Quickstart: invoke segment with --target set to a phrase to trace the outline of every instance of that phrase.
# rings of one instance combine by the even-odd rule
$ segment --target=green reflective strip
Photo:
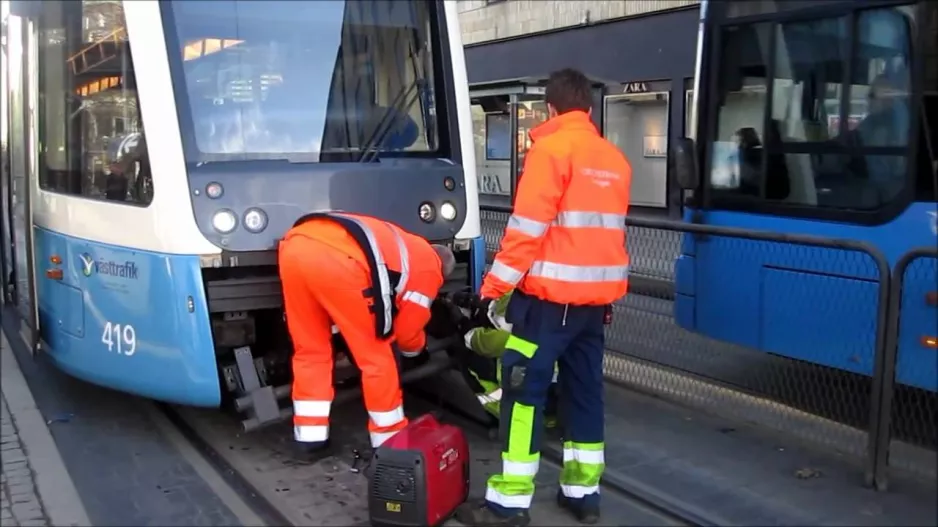
[[[538,462],[540,457],[538,453],[531,453],[531,443],[533,436],[533,428],[535,411],[534,407],[515,402],[512,406],[509,427],[508,447],[506,452],[502,452],[502,459],[509,461],[523,463]],[[530,495],[534,493],[534,476],[528,476],[497,474],[490,477],[487,485],[502,494],[508,496]]]
[[[533,343],[512,335],[508,339],[505,345],[505,350],[512,350],[516,351],[525,357],[529,359],[533,358],[534,354],[539,346]]]
[[[605,463],[585,463],[574,459],[570,460],[564,459],[563,466],[560,477],[560,484],[565,485],[592,486],[599,485],[605,467]],[[604,442],[590,443],[581,443],[570,441],[563,442],[563,449],[575,449],[583,451],[592,451],[596,452],[604,450]]]
[[[580,450],[595,451],[604,451],[604,442],[588,443],[581,443],[570,441],[564,443],[564,448],[572,448]]]
[[[518,462],[531,462],[539,459],[539,453],[531,454],[531,449],[535,411],[534,407],[515,402],[512,407],[510,419],[508,445],[507,451],[503,455],[507,460]]]

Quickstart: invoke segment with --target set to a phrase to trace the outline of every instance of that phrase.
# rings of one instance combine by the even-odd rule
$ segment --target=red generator
[[[440,525],[467,499],[469,490],[469,451],[464,433],[456,426],[442,424],[432,415],[426,414],[410,422],[407,427],[380,446],[373,455],[369,485],[369,514],[372,525],[420,527]]]

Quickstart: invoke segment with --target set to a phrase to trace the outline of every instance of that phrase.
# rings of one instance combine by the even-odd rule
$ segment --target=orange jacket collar
[[[598,135],[598,132],[588,113],[583,111],[576,110],[565,113],[549,119],[529,131],[529,135],[533,143],[541,138],[554,133],[562,129],[571,130],[584,130]]]

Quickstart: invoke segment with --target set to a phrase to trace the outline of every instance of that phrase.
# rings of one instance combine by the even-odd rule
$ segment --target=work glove
[[[480,297],[475,299],[473,303],[471,313],[472,313],[471,318],[481,324],[487,326],[492,325],[491,318],[489,315],[490,310],[494,304],[493,303],[492,299],[489,299]]]

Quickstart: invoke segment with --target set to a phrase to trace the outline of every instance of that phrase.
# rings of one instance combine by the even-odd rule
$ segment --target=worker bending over
[[[329,416],[333,395],[333,351],[331,341],[333,324],[344,338],[354,361],[360,370],[365,405],[368,411],[371,445],[376,448],[408,424],[403,409],[396,347],[402,356],[413,357],[424,351],[426,344],[424,329],[430,318],[430,305],[455,265],[454,255],[447,247],[435,245],[388,222],[367,216],[344,213],[314,213],[300,219],[280,243],[278,256],[288,328],[294,345],[293,375],[294,434],[296,440],[313,448],[325,446],[329,436]]]
[[[599,484],[604,466],[603,356],[604,352],[604,323],[613,303],[626,293],[629,261],[625,245],[625,218],[628,210],[631,166],[616,146],[602,138],[591,120],[592,92],[590,82],[578,71],[567,69],[551,74],[544,91],[550,118],[529,132],[533,144],[526,155],[513,210],[498,252],[480,290],[481,304],[497,300],[514,289],[504,317],[512,326],[501,365],[502,398],[500,424],[503,444],[501,473],[489,477],[484,502],[463,504],[456,514],[461,523],[477,526],[525,526],[531,521],[528,512],[533,497],[543,430],[543,411],[555,366],[559,362],[559,409],[564,425],[563,466],[557,500],[583,523],[595,523],[599,518]]]

